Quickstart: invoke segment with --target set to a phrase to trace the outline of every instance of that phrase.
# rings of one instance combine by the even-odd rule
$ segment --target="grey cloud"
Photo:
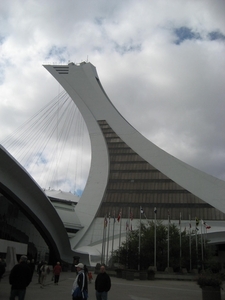
[[[184,5],[179,1],[129,1],[129,5],[123,2],[113,1],[68,1],[55,0],[32,2],[27,0],[22,7],[19,0],[14,6],[10,0],[1,3],[0,35],[5,38],[1,40],[1,53],[0,57],[2,82],[0,86],[1,97],[0,102],[0,140],[2,140],[16,129],[49,101],[58,95],[61,90],[58,84],[41,65],[45,63],[73,61],[77,63],[87,59],[96,66],[103,86],[110,99],[123,116],[147,138],[173,155],[200,169],[225,180],[224,152],[225,138],[223,133],[224,123],[224,96],[225,92],[224,81],[225,76],[224,47],[225,24],[223,12],[225,6],[224,1],[187,1]],[[76,177],[77,190],[82,190],[88,173],[90,161],[90,150],[87,140],[84,144],[81,165]],[[50,179],[52,188],[59,183],[64,189],[71,190],[75,179],[74,171],[69,167],[63,168],[69,164],[64,158],[60,167],[61,176],[56,183],[55,179]],[[33,164],[28,167],[37,181],[47,185],[47,180],[40,166]],[[51,143],[49,151],[43,156],[41,162],[47,162],[54,146]],[[181,28],[186,28],[187,32],[183,35],[175,31]],[[67,168],[71,176],[66,180]],[[67,157],[71,148],[66,147]],[[173,42],[179,40],[179,46]]]

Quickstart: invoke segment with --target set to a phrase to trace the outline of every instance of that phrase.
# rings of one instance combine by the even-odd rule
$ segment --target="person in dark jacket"
[[[111,281],[109,276],[106,272],[105,267],[103,264],[100,268],[100,272],[97,276],[95,281],[96,299],[99,300],[107,300],[108,292],[110,290],[111,286]]]
[[[31,271],[28,265],[27,264],[27,257],[25,256],[21,256],[19,263],[13,267],[10,273],[9,278],[9,282],[11,286],[10,300],[15,300],[18,295],[19,300],[24,300],[27,286],[30,284],[31,280]]]

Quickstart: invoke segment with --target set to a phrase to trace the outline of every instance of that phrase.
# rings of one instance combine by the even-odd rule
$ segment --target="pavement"
[[[111,277],[112,287],[108,294],[108,300],[160,300],[164,299],[169,300],[196,300],[202,299],[201,290],[195,281],[161,280],[143,280],[135,279],[131,281],[121,278]],[[51,274],[49,274],[44,288],[42,289],[38,283],[38,277],[36,273],[34,273],[33,279],[26,292],[25,300],[50,300],[48,299],[60,300],[71,299],[71,291],[73,282],[75,278],[75,273],[68,271],[70,272],[62,272],[60,276],[59,285],[54,285],[53,281],[51,281]],[[10,286],[8,282],[8,275],[5,275],[0,282],[0,300],[8,300],[10,293]],[[96,276],[94,273],[93,278],[93,282],[89,284],[89,296],[88,300],[95,300],[94,280]],[[223,289],[221,293],[223,299],[225,300],[225,293]]]

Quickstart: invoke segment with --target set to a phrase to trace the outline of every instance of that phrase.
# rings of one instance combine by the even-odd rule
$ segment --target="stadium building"
[[[6,251],[11,242],[22,244],[28,247],[29,251],[32,247],[37,249],[36,253],[42,256],[48,257],[52,260],[57,258],[70,262],[74,256],[78,256],[85,263],[92,266],[101,261],[108,262],[111,254],[120,244],[125,237],[127,229],[127,220],[134,230],[139,225],[140,215],[140,208],[144,209],[148,220],[154,219],[154,208],[157,208],[157,219],[167,221],[169,212],[171,221],[178,224],[181,215],[183,228],[191,224],[195,227],[195,218],[202,219],[210,230],[206,233],[210,243],[216,245],[221,262],[225,262],[224,255],[225,236],[224,231],[225,203],[225,182],[198,170],[168,154],[145,138],[126,121],[112,104],[102,86],[95,67],[90,63],[83,62],[79,65],[72,63],[65,65],[48,65],[44,66],[61,85],[72,99],[82,115],[87,127],[90,138],[91,148],[91,164],[87,183],[80,199],[71,198],[63,192],[43,191],[27,173],[3,147],[0,148],[0,181],[1,221],[5,229],[1,229],[0,245],[3,245],[0,252]],[[17,238],[7,233],[11,227],[17,228]],[[25,223],[18,227],[19,219],[26,219],[30,223],[29,230]],[[44,254],[40,251],[41,247],[49,249]],[[19,238],[19,234],[24,235],[23,241]],[[113,222],[117,217],[119,221]],[[18,255],[19,244],[16,251]]]

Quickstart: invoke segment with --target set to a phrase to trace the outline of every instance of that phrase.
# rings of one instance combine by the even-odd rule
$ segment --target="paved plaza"
[[[112,285],[111,291],[109,293],[108,300],[160,300],[164,299],[169,300],[193,300],[201,299],[201,290],[195,282],[191,281],[185,281],[167,280],[141,281],[138,279],[131,281],[119,278],[111,277]],[[41,289],[38,283],[38,278],[36,274],[34,274],[32,282],[27,289],[25,300],[47,300],[51,299],[58,300],[62,300],[71,299],[71,289],[75,277],[75,273],[69,272],[63,272],[60,277],[59,285],[54,285],[51,279],[51,274],[49,274],[44,289]],[[10,290],[10,286],[8,282],[8,276],[4,276],[0,283],[0,299],[3,300],[9,299]],[[89,300],[95,300],[94,281],[89,286]],[[225,299],[225,293],[222,289],[222,299]]]

